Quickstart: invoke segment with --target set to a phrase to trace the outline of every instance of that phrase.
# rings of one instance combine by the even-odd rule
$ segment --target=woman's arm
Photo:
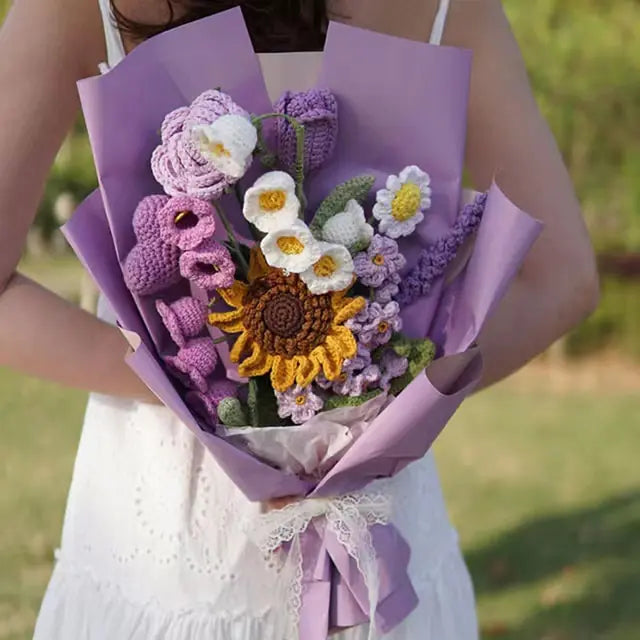
[[[16,0],[0,32],[0,137],[0,365],[72,386],[111,394],[150,399],[152,395],[125,364],[126,343],[117,329],[76,308],[29,280],[15,273],[27,232],[33,221],[48,173],[58,150],[77,113],[76,80],[92,74],[105,54],[97,1],[77,0]]]
[[[443,43],[472,49],[474,55],[470,101],[467,149],[467,164],[476,187],[484,191],[495,177],[505,193],[524,210],[544,222],[545,228],[505,298],[488,321],[479,339],[485,360],[484,387],[509,375],[545,349],[594,310],[598,299],[598,278],[592,247],[570,179],[553,137],[534,100],[523,61],[499,0],[452,0]],[[438,0],[396,0],[392,5],[386,0],[333,0],[333,10],[351,23],[419,40],[428,39]]]

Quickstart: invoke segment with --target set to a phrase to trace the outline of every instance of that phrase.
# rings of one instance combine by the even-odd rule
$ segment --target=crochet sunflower
[[[247,283],[236,280],[231,287],[218,290],[218,294],[234,310],[226,312],[210,313],[208,322],[226,333],[240,333],[229,355],[232,361],[239,364],[238,373],[245,377],[261,376],[270,372],[272,387],[282,393],[295,384],[306,388],[321,372],[329,380],[336,380],[341,373],[344,361],[354,356],[357,348],[356,339],[344,323],[362,310],[366,303],[363,297],[350,298],[346,296],[347,290],[320,295],[313,295],[299,276],[269,267],[260,251],[253,249]]]

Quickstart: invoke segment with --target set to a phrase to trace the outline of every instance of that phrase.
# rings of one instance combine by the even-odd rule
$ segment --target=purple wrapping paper
[[[263,113],[270,111],[265,85],[239,9],[234,9],[174,30],[145,42],[107,75],[82,81],[79,89],[100,182],[100,192],[88,198],[64,229],[67,237],[115,311],[123,328],[137,333],[142,343],[127,359],[131,368],[201,441],[249,500],[260,501],[283,496],[332,496],[359,490],[375,479],[392,476],[425,453],[480,378],[482,362],[478,349],[472,346],[492,309],[504,294],[540,230],[540,225],[510,202],[496,185],[492,187],[471,258],[462,272],[448,288],[437,287],[428,300],[419,300],[403,314],[407,334],[433,337],[445,354],[420,375],[378,418],[317,486],[271,467],[216,436],[202,430],[164,370],[158,355],[167,339],[151,302],[131,295],[124,285],[120,265],[135,242],[130,218],[140,198],[162,190],[151,177],[149,162],[162,120],[169,111],[190,102],[204,90],[219,86],[250,112]],[[338,182],[363,172],[376,175],[376,188],[408,164],[417,164],[432,176],[433,206],[415,235],[402,243],[411,265],[421,248],[441,235],[452,223],[459,209],[471,52],[407,41],[332,23],[329,31],[319,85],[333,90],[340,104],[339,144],[332,162],[306,182],[311,204],[315,204]],[[300,632],[305,640],[325,639],[328,626],[350,626],[367,621],[367,592],[355,562],[331,533],[313,523],[302,537],[304,585]],[[394,526],[374,526],[371,532],[379,563],[381,590],[376,617],[379,628],[388,632],[408,615],[418,600],[407,575],[410,549]],[[238,207],[229,199],[226,206],[241,235],[247,235]]]

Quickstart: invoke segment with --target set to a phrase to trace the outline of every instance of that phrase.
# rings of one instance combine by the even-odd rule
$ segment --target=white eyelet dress
[[[61,547],[35,630],[35,640],[281,640],[285,608],[274,587],[277,574],[245,535],[246,523],[258,514],[259,506],[246,500],[197,440],[166,408],[95,395],[89,401],[68,501]],[[457,536],[449,522],[433,458],[430,454],[395,477],[387,485],[394,502],[394,522],[411,546],[410,576],[421,603],[399,627],[385,637],[391,640],[478,640],[472,585],[458,546]],[[318,60],[313,54],[271,54],[261,58],[272,94],[286,88],[307,88]],[[106,28],[110,66],[117,64],[124,54],[120,37],[109,21],[108,0],[101,0]],[[335,635],[337,640],[365,640],[368,630],[363,626]],[[443,2],[434,29],[434,41],[440,42],[448,2]],[[114,319],[103,302],[99,312],[104,319]]]

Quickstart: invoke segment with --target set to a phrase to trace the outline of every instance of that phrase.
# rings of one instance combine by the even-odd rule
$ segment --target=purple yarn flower
[[[353,358],[346,360],[343,364],[342,372],[351,373],[361,371],[367,368],[372,362],[371,350],[361,343],[358,343],[356,355]]]
[[[312,391],[310,385],[305,388],[296,386],[284,392],[276,392],[278,407],[278,415],[282,418],[290,417],[294,424],[302,424],[310,419],[323,408],[323,400]]]
[[[209,387],[205,392],[194,390],[188,391],[185,397],[187,405],[210,425],[214,425],[218,423],[217,407],[223,399],[231,397],[237,397],[238,385],[228,380],[222,380],[210,383]]]
[[[132,292],[139,295],[151,295],[161,291],[180,281],[180,272],[179,268],[180,252],[178,248],[167,244],[159,240],[140,242],[133,247],[125,260],[123,267],[123,274],[126,286]]]
[[[161,127],[161,145],[154,150],[151,162],[152,173],[168,195],[176,196],[184,194],[208,199],[215,199],[222,195],[225,189],[237,180],[226,175],[217,170],[201,152],[193,129],[201,125],[211,125],[218,117],[229,114],[250,116],[227,95],[217,90],[203,92],[189,107],[182,107],[168,114]]]
[[[397,242],[390,238],[377,234],[372,237],[370,247],[365,251],[358,253],[354,258],[355,273],[363,285],[376,288],[381,287],[405,266],[406,260],[399,250]]]
[[[381,374],[380,368],[376,365],[370,365],[359,372],[344,372],[333,382],[327,380],[322,375],[317,381],[318,385],[324,389],[331,389],[336,395],[356,397],[365,393],[376,385],[380,378]]]
[[[408,359],[399,355],[392,349],[387,349],[384,353],[381,360],[380,366],[382,373],[380,380],[380,386],[383,390],[388,391],[391,385],[391,381],[405,374],[409,365]]]
[[[435,282],[443,276],[447,268],[454,260],[460,247],[477,229],[481,221],[486,204],[487,193],[477,196],[473,203],[466,205],[459,214],[457,219],[449,233],[432,244],[421,252],[416,265],[401,282],[399,292],[396,298],[401,306],[408,306],[421,297],[427,296]]]
[[[169,305],[161,300],[156,300],[156,308],[173,341],[180,347],[184,346],[188,338],[194,337],[201,333],[205,326],[207,314],[207,306],[199,300],[189,296],[179,299]]]
[[[285,92],[274,106],[274,111],[291,116],[304,126],[305,133],[304,148],[304,164],[305,172],[312,171],[322,166],[332,156],[336,145],[338,129],[338,107],[336,98],[330,91],[323,89],[312,89],[304,92]],[[294,127],[284,118],[278,118],[276,128],[278,156],[286,168],[291,171],[296,167],[296,136]]]
[[[399,291],[399,285],[402,279],[399,273],[393,273],[390,277],[382,286],[374,290],[374,301],[382,304],[386,304],[392,301],[397,295]]]
[[[218,357],[215,345],[209,336],[204,338],[196,338],[189,341],[181,348],[175,356],[166,356],[164,359],[172,374],[188,387],[204,393],[208,388],[208,383],[206,379],[214,370],[218,361]]]
[[[345,326],[349,327],[357,337],[360,343],[371,349],[386,344],[390,340],[393,333],[401,330],[402,326],[400,315],[400,307],[396,302],[392,301],[383,306],[376,302],[371,302]]]
[[[213,236],[216,226],[213,206],[204,200],[187,196],[178,196],[169,199],[157,213],[160,235],[164,242],[177,246],[183,250],[194,249],[205,240]]]
[[[228,288],[233,284],[236,268],[228,249],[214,240],[210,239],[205,241],[195,249],[185,252],[180,256],[179,263],[181,275],[207,291],[211,291],[220,288]]]
[[[133,228],[136,239],[141,243],[157,243],[160,238],[160,231],[158,221],[158,213],[169,200],[168,196],[162,195],[151,195],[142,199],[138,205],[133,215]]]

